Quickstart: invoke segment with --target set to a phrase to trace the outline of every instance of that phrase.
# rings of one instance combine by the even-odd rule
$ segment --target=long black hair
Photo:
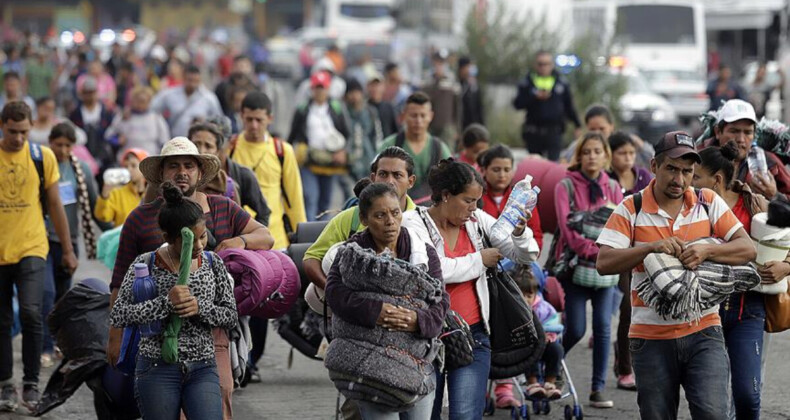
[[[166,181],[161,185],[162,195],[165,201],[158,214],[158,221],[160,228],[171,240],[180,237],[182,228],[186,227],[191,228],[204,220],[203,210],[200,204],[193,200],[184,196],[180,188],[170,181]]]
[[[441,203],[443,193],[446,192],[452,195],[457,195],[463,193],[469,185],[476,182],[485,189],[485,184],[480,174],[471,166],[465,163],[458,162],[451,158],[441,160],[438,164],[430,169],[427,180],[432,192],[431,199],[434,204]]]
[[[726,187],[729,189],[734,177],[735,171],[734,161],[738,155],[737,145],[731,141],[720,147],[708,147],[699,152],[701,160],[701,166],[707,170],[711,174],[715,174],[721,171],[723,175]]]

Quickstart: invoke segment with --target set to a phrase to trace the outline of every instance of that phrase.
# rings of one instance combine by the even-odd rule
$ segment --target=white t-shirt
[[[315,103],[311,104],[308,112],[306,126],[306,133],[308,141],[308,147],[317,150],[327,150],[327,140],[334,127],[329,111],[329,105],[328,102],[321,105]]]

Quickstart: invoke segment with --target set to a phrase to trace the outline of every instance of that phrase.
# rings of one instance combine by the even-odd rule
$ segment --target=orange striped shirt
[[[598,246],[606,245],[616,249],[626,249],[636,245],[653,242],[674,236],[686,242],[707,237],[714,237],[729,240],[742,225],[723,200],[712,190],[702,189],[699,198],[691,186],[684,193],[682,209],[674,221],[667,212],[660,208],[653,193],[654,179],[642,192],[642,209],[636,216],[633,196],[628,197],[617,207],[605,226],[597,241]],[[678,321],[661,317],[638,297],[635,286],[647,277],[643,265],[639,264],[632,270],[631,293],[632,313],[629,337],[648,339],[673,339],[683,337],[702,330],[710,326],[721,325],[717,306],[705,311],[700,321],[692,323]],[[708,212],[698,203],[698,198],[708,205]]]

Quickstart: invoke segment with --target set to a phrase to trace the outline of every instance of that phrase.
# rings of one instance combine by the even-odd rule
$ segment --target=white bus
[[[390,35],[396,26],[393,10],[395,6],[395,0],[325,0],[324,4],[323,17],[323,27],[330,31],[335,31],[338,35],[348,39],[362,39]]]
[[[637,67],[649,82],[653,91],[666,96],[681,118],[694,118],[707,109],[708,101],[705,95],[707,63],[707,44],[703,0],[580,0],[573,3],[573,18],[574,36],[597,35],[600,42],[614,41],[615,51],[625,58],[627,65]]]

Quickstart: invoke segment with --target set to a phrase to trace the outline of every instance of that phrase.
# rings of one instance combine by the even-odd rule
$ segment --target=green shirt
[[[51,95],[50,87],[54,76],[54,72],[53,67],[49,63],[41,64],[34,60],[27,62],[26,75],[28,83],[28,95],[35,99],[37,99]]]
[[[451,157],[451,153],[449,147],[442,141],[438,138],[431,136],[428,143],[419,154],[415,154],[411,148],[408,141],[404,142],[403,148],[414,159],[416,180],[414,185],[411,191],[419,191],[423,183],[427,181],[427,178],[430,167],[431,159],[431,149],[430,140],[431,138],[440,143],[441,148],[440,159],[445,159]],[[395,146],[397,134],[394,134],[384,140],[377,152],[380,153],[388,147]]]
[[[318,238],[309,248],[306,252],[303,260],[314,259],[321,261],[330,248],[337,243],[344,242],[349,238],[354,217],[357,212],[358,207],[354,206],[341,212],[331,219]],[[410,197],[406,196],[406,210],[412,210],[417,207]],[[366,227],[359,221],[356,232],[363,231]]]

